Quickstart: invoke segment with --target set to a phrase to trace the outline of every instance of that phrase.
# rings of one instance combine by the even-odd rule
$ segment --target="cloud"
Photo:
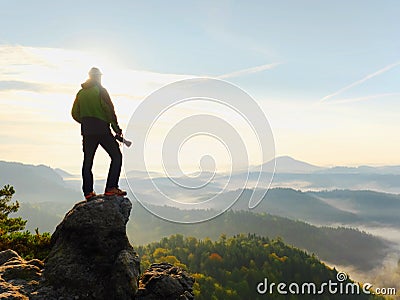
[[[0,81],[0,91],[8,91],[21,90],[30,91],[41,92],[45,88],[43,84],[37,83],[28,82],[13,80],[9,80],[11,81]]]
[[[249,68],[244,69],[236,71],[229,73],[223,74],[217,77],[217,78],[221,79],[238,77],[241,76],[255,73],[260,72],[265,70],[269,70],[274,68],[281,64],[282,63],[272,63],[270,64],[266,64]]]
[[[357,102],[374,99],[380,98],[391,97],[400,96],[400,93],[382,93],[384,94],[379,94],[364,96],[360,97],[348,98],[333,100],[326,103],[330,104],[337,104],[350,103]]]
[[[8,92],[12,93],[16,91],[23,92],[29,92],[38,94],[49,93],[60,95],[68,95],[74,97],[82,82],[87,79],[87,71],[94,65],[99,66],[105,75],[103,77],[103,82],[111,94],[125,95],[129,95],[128,99],[142,99],[151,92],[167,84],[175,81],[193,77],[192,75],[149,72],[149,71],[127,69],[113,64],[107,57],[103,57],[98,54],[89,52],[56,48],[31,47],[7,45],[0,45],[0,92],[6,93]]]
[[[386,72],[399,65],[400,65],[400,61],[386,66],[382,68],[377,71],[366,76],[361,79],[350,84],[329,95],[325,96],[318,101],[318,103],[321,103],[338,95],[341,94],[346,91],[367,81]],[[364,97],[365,99],[369,99],[368,95],[367,97]],[[357,101],[362,101],[360,100],[359,100]]]
[[[17,80],[0,80],[0,92],[4,94],[5,93],[11,93],[16,91],[25,92],[29,92],[39,94],[51,93],[54,94],[73,94],[76,90],[76,86],[71,84],[38,82],[27,81]]]

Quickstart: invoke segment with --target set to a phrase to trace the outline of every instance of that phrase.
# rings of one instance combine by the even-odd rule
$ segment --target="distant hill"
[[[379,167],[365,166],[353,167],[337,166],[335,167],[327,168],[322,170],[323,173],[336,174],[372,174],[393,175],[400,175],[400,166],[383,166]]]
[[[380,192],[396,193],[400,193],[400,166],[391,166],[373,167],[369,166],[349,167],[342,166],[327,168],[320,167],[296,160],[287,156],[276,158],[276,168],[271,187],[285,187],[306,190],[331,190],[335,189],[368,190],[372,190]],[[259,177],[259,167],[254,167],[249,170],[249,175],[247,172],[240,172],[234,173],[229,176],[223,175],[216,176],[213,184],[219,183],[221,187],[229,179],[239,183],[244,182],[248,177],[248,187],[252,187],[256,184]],[[273,170],[274,160],[264,164],[263,171],[268,174]],[[268,183],[258,182],[258,187],[267,189]]]
[[[232,207],[235,210],[249,210],[248,203],[251,195],[254,193],[257,199],[264,197],[258,206],[252,210],[254,212],[271,214],[320,225],[346,225],[356,227],[359,225],[372,226],[390,226],[399,229],[400,236],[400,220],[397,215],[400,210],[400,195],[367,191],[338,190],[328,191],[306,191],[296,190],[289,188],[272,188],[267,191],[258,189],[254,192],[254,189],[247,189],[242,192],[240,196]],[[223,209],[236,198],[238,191],[229,191],[219,195],[218,202],[212,206],[216,209]],[[198,199],[201,200],[210,199],[213,194]]]
[[[58,168],[57,168],[53,170],[55,171],[55,172],[64,179],[73,178],[78,177],[76,176],[81,176],[79,175],[74,175],[69,173],[62,169]]]
[[[399,195],[369,191],[332,190],[334,191],[308,192],[305,194],[315,197],[323,201],[328,204],[333,206],[343,211],[350,212],[359,218],[354,218],[352,223],[362,223],[366,224],[369,222],[384,225],[390,225],[400,227],[400,219],[397,214],[400,210],[400,195]]]
[[[33,165],[11,162],[0,161],[0,185],[4,186],[7,184],[14,186],[16,193],[13,198],[21,202],[39,202],[54,201],[55,198],[60,202],[72,203],[74,201],[82,198],[82,195],[76,190],[70,189],[65,183],[62,177],[53,169],[47,166],[41,165]]]
[[[337,173],[321,172],[306,174],[282,174],[278,173],[274,175],[273,187],[289,187],[304,190],[331,190],[340,189],[363,190],[372,190],[380,192],[395,193],[400,193],[400,175],[390,174],[360,173],[353,173],[347,172]]]
[[[360,225],[369,226],[386,226],[395,228],[399,228],[399,237],[400,235],[400,220],[398,217],[398,211],[400,211],[400,195],[367,191],[338,190],[317,192],[313,191],[303,192],[298,190],[283,188],[270,189],[260,204],[254,211],[260,213],[264,212],[289,218],[296,220],[302,220],[313,224],[326,225],[344,225],[356,227]],[[246,190],[232,208],[236,210],[248,210],[248,200],[252,190]],[[224,197],[229,198],[230,193],[226,193]],[[262,191],[256,191],[259,195]]]
[[[276,163],[275,173],[286,173],[299,174],[310,173],[322,170],[324,168],[300,161],[288,156],[280,156],[275,159],[268,162],[264,164],[263,165],[263,169],[268,170],[273,170],[274,164]]]
[[[355,223],[361,220],[361,217],[350,211],[342,210],[310,194],[296,190],[287,188],[273,188],[275,189],[270,189],[261,202],[254,210],[256,212],[262,213],[264,212],[296,220],[300,220],[316,224],[322,224],[326,225],[331,224],[346,224]],[[248,200],[253,191],[251,190],[244,191],[239,199],[232,208],[235,210],[248,210]],[[228,198],[231,196],[229,192],[223,195]],[[263,191],[255,191],[259,195],[263,194]]]
[[[364,165],[356,167],[339,166],[329,167],[322,167],[310,164],[309,163],[297,160],[289,156],[280,156],[276,158],[276,167],[275,172],[278,173],[303,174],[317,173],[340,174],[385,174],[400,175],[400,165],[388,166],[378,166],[376,167]],[[267,169],[265,170],[272,170],[275,162],[272,160],[262,165]]]

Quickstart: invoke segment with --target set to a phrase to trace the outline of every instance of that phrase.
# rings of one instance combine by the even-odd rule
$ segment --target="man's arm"
[[[81,123],[80,111],[80,107],[79,102],[78,95],[77,95],[73,104],[72,111],[71,109],[71,114],[73,118],[76,122]]]
[[[115,113],[115,111],[114,106],[108,93],[106,89],[102,87],[100,89],[100,94],[102,102],[102,106],[106,114],[108,121],[110,122],[113,129],[116,134],[120,134],[123,132],[122,131],[118,124],[117,117]]]

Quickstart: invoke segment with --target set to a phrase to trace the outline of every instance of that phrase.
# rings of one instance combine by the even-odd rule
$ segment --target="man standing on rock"
[[[122,163],[122,155],[118,143],[112,134],[110,129],[110,125],[117,136],[122,137],[122,131],[118,124],[113,104],[107,91],[101,84],[101,78],[102,74],[98,68],[93,67],[89,72],[89,79],[81,85],[82,89],[77,94],[72,109],[71,113],[74,120],[81,124],[81,133],[83,137],[83,147],[84,157],[82,169],[83,184],[82,187],[85,198],[88,200],[92,198],[96,195],[93,189],[93,179],[92,166],[95,153],[100,144],[111,158],[111,162],[109,170],[104,194],[108,196],[114,195],[121,196],[125,196],[126,192],[118,188],[118,185]]]

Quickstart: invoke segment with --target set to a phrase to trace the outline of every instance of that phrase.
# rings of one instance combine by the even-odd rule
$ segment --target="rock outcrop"
[[[69,211],[52,236],[52,249],[45,263],[44,275],[47,282],[57,289],[64,289],[79,299],[114,299],[118,300],[133,299],[138,287],[140,260],[130,244],[126,234],[126,227],[132,206],[131,202],[127,198],[119,197],[98,198],[88,202],[84,201],[77,204]]]
[[[194,278],[190,276],[187,272],[178,267],[172,265],[168,263],[159,263],[157,264],[152,264],[149,269],[146,270],[140,278],[139,289],[136,295],[136,300],[158,300],[156,299],[173,300],[177,299],[184,300],[189,300],[194,299],[192,288],[194,282]]]
[[[63,220],[57,227],[51,238],[52,249],[44,263],[39,260],[25,260],[12,250],[0,251],[0,299],[27,300],[129,300],[181,299],[185,300],[194,299],[192,291],[194,280],[182,269],[166,263],[154,264],[140,276],[140,259],[130,244],[126,234],[126,225],[129,218],[132,205],[128,198],[120,197],[98,197],[91,201],[83,201],[77,204],[68,212]]]
[[[0,253],[0,299],[12,299],[29,300],[28,294],[29,295],[37,289],[42,281],[43,262],[35,259],[27,261],[23,259],[13,250],[6,250],[1,252]]]

